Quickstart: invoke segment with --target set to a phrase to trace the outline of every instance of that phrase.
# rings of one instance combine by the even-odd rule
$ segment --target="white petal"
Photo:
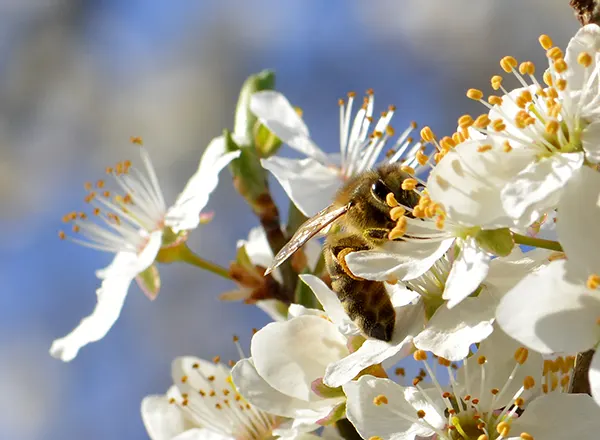
[[[600,121],[593,121],[584,129],[581,135],[581,139],[583,148],[586,154],[586,159],[590,162],[596,164],[600,162]]]
[[[498,323],[506,333],[526,346],[541,353],[550,354],[556,352],[572,353],[586,350],[594,346],[600,339],[600,328],[597,323],[600,312],[600,295],[587,290],[583,285],[573,284],[565,280],[565,260],[553,262],[526,277],[513,288],[500,302],[496,315]]]
[[[558,236],[569,261],[588,275],[593,274],[600,274],[600,254],[596,245],[600,242],[600,198],[600,173],[584,166],[568,183],[558,205],[559,219],[556,225]]]
[[[389,359],[397,361],[411,353],[413,337],[422,329],[423,316],[423,305],[419,303],[415,305],[409,305],[396,309],[396,320],[391,342],[387,342],[375,339],[367,339],[358,350],[339,360],[328,365],[324,378],[324,383],[333,388],[341,386],[349,382],[358,375],[358,373],[369,366],[379,364]]]
[[[534,222],[543,214],[555,208],[560,198],[564,185],[583,164],[583,153],[567,153],[565,154],[555,154],[551,157],[542,159],[530,165],[517,175],[502,191],[501,195],[504,208],[509,215],[522,226],[526,226]]]
[[[463,364],[456,373],[457,381],[461,383],[466,393],[480,400],[479,408],[490,408],[493,399],[496,408],[512,404],[511,400],[517,391],[522,387],[525,377],[530,376],[537,378],[542,370],[543,359],[540,354],[530,351],[527,360],[515,371],[513,379],[507,387],[502,395],[493,396],[490,390],[495,388],[500,390],[504,388],[516,364],[514,357],[515,353],[522,345],[510,337],[500,328],[496,326],[490,336],[483,341],[475,354],[469,358],[467,368]],[[484,356],[487,361],[482,368],[477,361],[480,356]],[[481,383],[482,371],[484,376],[483,384]]]
[[[589,370],[588,378],[589,380],[592,396],[599,407],[600,405],[600,356],[594,354]]]
[[[394,278],[401,280],[411,280],[424,274],[450,247],[454,243],[454,238],[436,242],[425,240],[421,242],[408,242],[390,241],[374,251],[360,251],[350,253],[344,258],[352,273],[360,277],[372,280],[384,281]]]
[[[423,422],[418,421],[416,415],[417,411],[406,399],[403,387],[388,379],[375,378],[371,376],[362,376],[359,380],[344,384],[344,391],[347,397],[347,417],[354,426],[363,439],[367,439],[374,436],[378,436],[385,440],[414,440],[416,435],[425,436],[431,435],[435,433]],[[387,396],[388,404],[375,405],[373,400],[380,395]],[[402,414],[413,420],[407,420],[398,414]]]
[[[312,392],[311,385],[314,380],[323,377],[327,365],[347,355],[346,338],[341,335],[334,324],[323,318],[315,316],[301,316],[285,322],[270,323],[254,335],[251,344],[252,358],[257,371],[273,388],[287,395],[306,401],[312,401],[322,399]]]
[[[583,109],[581,116],[585,118],[597,113],[597,105],[589,107],[586,106],[598,96],[598,76],[595,77],[591,83],[591,87],[588,87],[585,72],[587,69],[588,75],[597,68],[598,60],[598,52],[600,49],[600,29],[595,25],[588,25],[579,29],[577,33],[570,41],[566,49],[565,60],[569,68],[566,70],[565,75],[567,86],[566,92],[572,102],[571,105],[576,106]],[[577,59],[581,52],[586,52],[591,55],[592,63],[587,68],[577,62]]]
[[[270,158],[261,160],[262,165],[274,175],[290,198],[302,213],[307,216],[312,216],[333,202],[336,193],[343,183],[339,172],[320,163],[311,158],[300,160],[279,158],[274,156]]]
[[[74,359],[80,348],[90,343],[102,339],[108,332],[119,316],[130,284],[137,275],[151,265],[157,255],[162,239],[162,232],[158,231],[151,235],[146,246],[140,255],[127,252],[121,252],[116,255],[112,263],[105,269],[97,272],[97,274],[104,277],[100,288],[96,291],[97,303],[93,312],[87,317],[81,320],[80,324],[70,333],[64,337],[54,341],[50,349],[50,355],[66,362]]]
[[[324,399],[320,401],[313,402],[309,402],[292,397],[281,393],[273,388],[259,375],[254,366],[251,359],[243,359],[237,363],[232,370],[232,377],[236,387],[242,396],[253,405],[269,413],[285,417],[295,418],[302,413],[305,417],[307,411],[314,410],[314,422],[325,416],[330,408],[341,401],[341,399]],[[325,408],[325,411],[318,410]]]
[[[564,440],[568,439],[587,440],[596,440],[600,431],[600,419],[598,415],[598,408],[590,396],[583,394],[552,393],[537,398],[528,405],[524,413],[512,423],[511,432],[518,436],[522,432],[526,432],[536,439],[551,440]]]
[[[436,355],[454,361],[462,360],[467,356],[471,345],[482,341],[492,333],[496,302],[493,298],[483,292],[476,298],[467,298],[455,307],[450,309],[443,305],[436,311],[423,331],[415,337],[414,343],[417,348],[432,352]]]
[[[358,328],[348,316],[336,294],[319,278],[313,275],[300,275],[300,279],[309,286],[321,304],[328,317],[337,325],[340,332],[346,336],[360,334]]]
[[[222,389],[228,386],[228,378],[230,374],[230,370],[221,364],[217,364],[192,356],[182,356],[174,359],[171,366],[171,372],[173,383],[178,384],[185,384],[182,392],[187,392],[186,386],[191,387],[196,390],[209,390],[213,388]],[[206,379],[210,376],[215,376],[213,381]],[[181,378],[185,377],[185,383]],[[203,399],[202,404],[206,404]]]
[[[170,440],[177,435],[185,431],[186,427],[185,420],[183,413],[178,406],[169,403],[168,398],[164,395],[152,395],[144,398],[141,405],[141,413],[143,422],[151,440]]]
[[[520,281],[526,276],[541,266],[549,263],[548,257],[554,252],[548,250],[539,248],[523,253],[517,245],[511,254],[506,257],[494,258],[490,263],[489,271],[484,284],[493,294],[498,300],[514,287]]]
[[[198,226],[200,219],[200,213],[204,208],[208,202],[210,194],[217,188],[219,174],[223,168],[240,155],[240,151],[226,153],[224,138],[221,136],[214,138],[204,151],[197,171],[190,179],[172,207],[168,210],[165,221],[165,224],[173,229],[175,233],[184,230],[189,230],[194,229]]]
[[[310,138],[308,129],[296,111],[285,97],[281,93],[273,91],[261,91],[252,95],[250,102],[250,107],[253,113],[259,118],[260,122],[264,125],[285,143],[291,147],[323,163],[327,163],[327,155],[315,145]]]
[[[447,308],[453,308],[465,298],[474,292],[485,279],[489,270],[491,255],[480,248],[474,238],[470,238],[462,242],[462,247],[458,259],[454,261],[452,268],[447,278],[442,298],[448,301]]]
[[[499,146],[484,152],[479,152],[478,148],[487,142],[483,140],[464,142],[451,151],[433,168],[428,179],[427,188],[432,199],[443,204],[450,220],[466,226],[478,226],[488,229],[512,226],[514,222],[505,211],[501,203],[500,194],[505,185],[513,179],[515,175],[533,160],[533,154],[528,149],[516,149],[507,154]]]
[[[273,257],[273,253],[269,245],[263,228],[259,226],[251,229],[248,235],[248,240],[239,240],[237,244],[238,249],[239,248],[244,245],[246,253],[252,264],[267,267],[272,263]]]

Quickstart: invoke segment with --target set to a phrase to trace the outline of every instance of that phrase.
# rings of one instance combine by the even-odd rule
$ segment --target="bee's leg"
[[[363,237],[367,240],[374,242],[379,242],[388,240],[388,235],[392,228],[368,228],[363,231]]]
[[[367,250],[371,247],[362,237],[349,234],[339,234],[328,237],[325,249],[325,258],[332,282],[332,286],[348,315],[367,336],[386,341],[391,340],[395,321],[395,311],[383,283],[363,279],[356,276],[349,270],[344,258],[348,253],[363,250]]]

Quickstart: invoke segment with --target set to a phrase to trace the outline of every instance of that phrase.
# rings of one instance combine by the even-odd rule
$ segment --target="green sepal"
[[[154,300],[157,296],[159,292],[161,286],[161,282],[159,272],[157,267],[154,263],[145,270],[140,273],[136,276],[136,281],[139,287],[150,300]]]
[[[509,228],[500,228],[502,229],[488,230],[482,230],[477,233],[475,237],[479,245],[485,250],[497,256],[502,257],[508,256],[511,253],[515,243]]]
[[[257,124],[257,117],[251,112],[249,104],[251,95],[259,91],[268,90],[273,90],[275,86],[275,75],[273,71],[268,70],[264,70],[248,77],[242,86],[236,108],[234,123],[234,132],[236,136],[252,142],[254,140],[255,128]]]
[[[272,132],[265,126],[258,121],[257,120],[255,127],[253,139],[254,139],[254,144],[261,158],[267,158],[276,154],[283,142]]]
[[[331,425],[335,423],[339,420],[345,417],[346,413],[346,403],[345,401],[334,407],[330,413],[325,417],[317,421],[316,423],[323,426]]]
[[[256,206],[259,201],[259,197],[268,192],[266,177],[266,173],[260,162],[260,159],[256,150],[250,147],[241,147],[236,144],[229,130],[224,130],[224,138],[226,142],[226,149],[228,152],[241,151],[240,156],[230,162],[229,167],[233,176],[234,184],[239,193],[244,197],[251,206]]]
[[[318,378],[311,383],[311,388],[314,393],[323,398],[333,398],[345,396],[342,387],[333,388],[328,386],[324,384],[322,376],[321,378]]]

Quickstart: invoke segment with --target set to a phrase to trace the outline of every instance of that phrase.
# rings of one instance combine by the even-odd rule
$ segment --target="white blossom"
[[[380,438],[384,440],[412,440],[418,437],[445,440],[464,438],[497,440],[504,439],[534,439],[555,440],[570,438],[595,439],[600,425],[592,399],[586,395],[568,395],[560,392],[566,390],[574,358],[564,358],[543,362],[542,357],[520,346],[498,329],[480,347],[477,353],[464,361],[463,365],[455,373],[447,360],[439,357],[438,364],[450,377],[449,386],[442,388],[435,369],[428,360],[425,351],[415,352],[415,359],[423,362],[427,375],[416,378],[411,386],[402,386],[388,379],[363,376],[357,381],[350,382],[343,387],[347,397],[347,416],[363,438]],[[433,385],[427,386],[422,380],[428,376]]]
[[[238,392],[231,379],[230,369],[219,363],[213,363],[194,357],[183,357],[173,360],[172,371],[174,384],[165,395],[151,395],[144,398],[141,405],[142,419],[151,440],[267,440],[277,435],[287,439],[304,439],[303,434],[318,427],[316,426],[294,426],[293,422],[264,412],[247,402]]]
[[[516,77],[519,87],[509,91],[503,85],[503,78],[497,75],[491,79],[492,87],[502,92],[503,96],[492,96],[485,102],[481,91],[472,89],[466,94],[489,108],[489,114],[474,119],[467,114],[459,119],[463,141],[447,154],[433,170],[427,184],[432,198],[442,204],[449,215],[465,224],[476,224],[487,220],[495,227],[526,227],[552,211],[564,196],[565,187],[586,165],[597,164],[600,159],[599,85],[600,81],[600,28],[596,25],[586,25],[570,41],[565,54],[545,35],[539,38],[550,64],[543,76],[547,87],[543,87],[534,75],[536,67],[529,60],[520,64],[512,57],[504,57],[501,62],[502,69]],[[463,139],[466,127],[486,135],[483,139]]]
[[[109,266],[95,273],[102,282],[97,292],[97,304],[91,315],[83,319],[77,327],[65,337],[55,340],[50,350],[51,355],[65,361],[73,360],[82,346],[103,338],[118,318],[131,282],[146,270],[155,270],[153,264],[161,247],[173,246],[185,239],[185,233],[199,225],[202,211],[208,202],[209,196],[217,185],[219,172],[232,160],[238,156],[240,152],[226,153],[223,138],[214,139],[204,153],[197,172],[193,175],[171,208],[166,206],[150,157],[138,138],[132,138],[138,144],[145,172],[133,167],[128,160],[107,169],[107,173],[113,177],[122,194],[105,189],[105,180],[100,180],[94,185],[88,183],[86,200],[92,207],[92,214],[74,212],[65,216],[64,220],[72,224],[75,237],[69,239],[85,246],[116,254]],[[67,234],[61,233],[61,237],[65,238]]]
[[[328,154],[322,151],[310,137],[308,129],[296,111],[282,94],[274,91],[264,91],[253,94],[249,106],[263,124],[289,146],[308,157],[304,159],[290,159],[275,156],[262,160],[263,166],[273,173],[295,205],[307,216],[312,216],[332,202],[337,191],[349,178],[374,167],[384,147],[394,132],[389,124],[396,108],[391,106],[375,124],[373,131],[369,131],[373,120],[374,98],[372,92],[368,92],[363,104],[352,120],[352,111],[355,100],[355,93],[349,93],[347,103],[340,99],[340,154]],[[399,136],[392,149],[394,153],[387,158],[385,162],[394,162],[403,157],[405,166],[418,167],[416,155],[421,146],[412,144],[412,139],[407,136],[417,126],[413,124]]]

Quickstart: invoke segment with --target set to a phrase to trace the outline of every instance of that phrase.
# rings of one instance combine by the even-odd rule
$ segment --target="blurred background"
[[[109,263],[111,256],[57,239],[63,213],[83,209],[83,182],[101,177],[105,167],[125,158],[137,159],[128,141],[130,135],[142,135],[155,164],[167,201],[172,201],[195,170],[204,147],[226,127],[231,127],[239,87],[248,75],[267,67],[276,70],[278,87],[294,105],[300,106],[315,141],[326,150],[334,151],[338,144],[338,98],[353,90],[360,93],[372,86],[380,111],[390,103],[399,106],[393,124],[399,130],[413,120],[430,125],[439,136],[453,132],[458,117],[467,112],[481,114],[484,109],[463,96],[469,86],[489,91],[489,77],[500,70],[497,60],[506,55],[537,61],[539,73],[546,58],[536,39],[540,33],[547,33],[563,48],[579,26],[565,0],[471,0],[335,1],[284,1],[54,0],[0,0],[0,250],[0,438],[10,440],[123,439],[134,440],[147,438],[139,413],[140,400],[148,394],[165,392],[171,382],[169,365],[174,357],[185,354],[236,359],[231,337],[237,333],[248,348],[252,327],[260,327],[269,321],[262,311],[243,304],[218,302],[217,295],[233,286],[214,275],[184,265],[161,266],[162,294],[152,303],[133,285],[119,321],[104,339],[84,348],[73,362],[65,364],[48,356],[51,340],[67,333],[94,308],[97,282],[93,271]],[[235,245],[257,222],[232,187],[226,171],[209,207],[215,211],[218,219],[191,234],[190,247],[202,256],[226,266],[234,256]],[[273,182],[274,191],[283,206],[283,191]],[[285,147],[279,154],[292,155]]]

